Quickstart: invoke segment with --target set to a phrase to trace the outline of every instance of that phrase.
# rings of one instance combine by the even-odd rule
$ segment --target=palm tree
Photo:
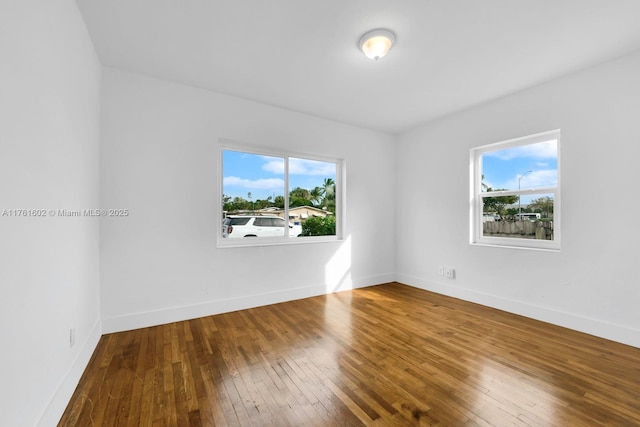
[[[311,200],[310,194],[309,190],[300,187],[296,187],[290,191],[290,198],[299,198],[309,200]]]
[[[487,185],[484,181],[484,174],[482,174],[481,184],[482,190],[487,191],[491,191],[491,189],[488,184]]]
[[[319,187],[315,187],[309,192],[310,199],[314,204],[314,206],[320,204],[321,198],[322,200],[323,189]]]
[[[335,181],[331,178],[325,178],[323,182],[323,193],[326,199],[327,198],[333,196],[335,196]]]
[[[325,178],[323,182],[323,186],[322,190],[324,198],[323,201],[324,208],[335,213],[335,181],[331,178]]]

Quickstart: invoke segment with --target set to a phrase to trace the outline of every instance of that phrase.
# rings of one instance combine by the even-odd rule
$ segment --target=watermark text
[[[128,217],[130,213],[129,209],[37,209],[33,208],[27,209],[22,208],[20,209],[0,209],[0,217]]]

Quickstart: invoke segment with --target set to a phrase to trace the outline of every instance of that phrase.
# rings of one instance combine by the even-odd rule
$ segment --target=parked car
[[[225,218],[222,227],[222,237],[227,238],[258,237],[281,237],[285,235],[285,228],[288,224],[289,237],[299,237],[302,233],[302,226],[289,224],[282,218],[277,216],[243,215],[230,215]]]
[[[495,222],[500,221],[503,219],[502,218],[499,214],[493,213],[484,213],[483,216],[483,222]]]
[[[526,220],[530,221],[534,221],[542,219],[541,218],[541,214],[539,213],[520,213],[515,215],[517,221],[522,221]]]

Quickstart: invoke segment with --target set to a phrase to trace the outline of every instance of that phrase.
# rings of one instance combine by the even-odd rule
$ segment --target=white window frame
[[[528,249],[559,251],[561,247],[561,183],[560,179],[561,169],[560,155],[561,149],[561,131],[557,129],[523,137],[516,138],[470,149],[470,244],[477,245],[520,248]],[[482,192],[482,155],[489,152],[533,144],[548,141],[553,139],[557,140],[557,170],[558,178],[556,186],[503,191]],[[554,240],[521,239],[510,237],[482,236],[483,197],[490,197],[516,195],[520,196],[536,194],[552,194],[554,198]]]
[[[249,247],[316,243],[342,241],[346,224],[345,204],[346,196],[346,182],[345,161],[341,159],[275,149],[254,146],[229,140],[220,140],[218,151],[218,190],[216,207],[217,211],[217,247],[221,248],[230,247]],[[284,207],[284,219],[289,218],[289,159],[294,158],[332,163],[336,165],[335,193],[336,213],[336,235],[324,236],[315,236],[293,237],[286,236],[233,239],[222,237],[223,205],[224,176],[223,159],[223,153],[227,150],[252,154],[284,158],[285,162],[284,169],[284,196],[285,200]]]

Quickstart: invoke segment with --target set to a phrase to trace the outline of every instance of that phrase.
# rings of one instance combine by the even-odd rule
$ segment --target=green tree
[[[505,213],[506,206],[516,203],[518,200],[518,196],[514,195],[507,196],[485,197],[483,199],[483,212],[489,213],[494,211],[500,215],[504,215]],[[486,192],[493,192],[494,190],[488,186]],[[494,191],[501,191],[506,189],[498,189]]]
[[[510,213],[506,210],[506,206],[516,203],[518,200],[518,196],[514,195],[510,196],[483,197],[483,213],[492,213],[494,212],[502,216]],[[481,186],[481,190],[484,192],[502,191],[506,189],[497,189],[495,190],[491,187],[484,180],[486,176],[482,175]]]
[[[553,216],[554,208],[554,199],[548,196],[544,196],[539,198],[532,200],[528,207],[534,211],[534,212],[538,212],[542,214],[545,218],[549,218]]]
[[[240,197],[236,197],[232,198],[228,196],[224,196],[223,199],[224,204],[223,205],[223,210],[230,212],[235,212],[243,210],[249,210],[251,206],[250,202]]]
[[[316,206],[322,201],[323,189],[320,187],[314,187],[309,193],[310,199],[313,203],[315,207]]]
[[[310,199],[299,197],[290,197],[289,202],[289,206],[293,208],[293,207],[306,206],[312,206],[313,204]]]
[[[224,194],[223,195],[222,199],[223,203],[223,209],[224,211],[228,211],[231,210],[231,203],[232,199],[231,197]]]
[[[325,209],[335,213],[336,204],[335,203],[335,181],[331,178],[325,178],[323,182],[322,193],[323,196],[322,205]]]
[[[301,188],[302,187],[297,187],[290,191],[290,199],[297,198],[302,199],[311,200],[311,198],[309,190]]]
[[[260,210],[258,209],[262,209],[267,208],[272,206],[271,200],[271,196],[266,199],[259,199],[254,202],[254,208]]]
[[[481,186],[483,191],[491,191],[489,185],[484,182],[485,177],[483,173],[482,175],[481,182]]]
[[[280,195],[274,197],[274,204],[277,208],[284,209],[284,205],[285,201],[284,196]]]
[[[249,201],[249,205],[248,209],[255,210],[254,204],[251,199],[252,199],[252,193],[250,192],[249,191],[247,196]]]

